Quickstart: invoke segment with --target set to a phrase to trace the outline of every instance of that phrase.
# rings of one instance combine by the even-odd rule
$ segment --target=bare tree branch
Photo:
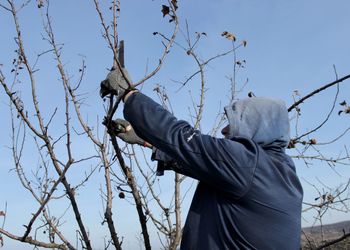
[[[67,248],[65,244],[47,243],[35,240],[30,237],[26,237],[24,241],[25,242],[38,247],[50,248],[55,249],[59,249],[66,250]],[[0,229],[0,233],[14,240],[21,241],[23,241],[23,237],[17,236],[12,234],[1,228]]]
[[[306,100],[318,93],[326,89],[344,81],[350,78],[350,74],[345,76],[330,83],[326,84],[323,86],[317,89],[306,95],[299,100],[293,104],[288,108],[288,112],[292,111],[294,109],[299,105],[305,101]]]
[[[151,249],[151,247],[148,230],[147,227],[147,222],[145,214],[143,210],[143,208],[141,198],[138,190],[137,187],[135,179],[131,171],[126,165],[124,160],[121,154],[119,146],[117,142],[116,137],[111,135],[111,138],[113,146],[115,150],[116,156],[119,162],[121,168],[126,178],[128,184],[132,191],[133,197],[136,204],[137,214],[138,212],[139,221],[141,225],[142,232],[144,240],[145,248],[147,250]]]
[[[325,248],[336,244],[337,243],[338,243],[350,237],[350,231],[349,233],[345,233],[345,230],[343,236],[340,237],[336,239],[329,241],[328,241],[322,245],[317,247],[316,249],[315,247],[316,250],[325,249]]]

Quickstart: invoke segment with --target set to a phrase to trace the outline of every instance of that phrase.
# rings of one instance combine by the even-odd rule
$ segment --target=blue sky
[[[256,95],[282,98],[289,105],[293,103],[292,92],[297,89],[302,96],[335,79],[334,64],[339,77],[350,73],[350,42],[349,17],[350,2],[346,0],[327,1],[323,0],[269,1],[250,0],[246,1],[231,0],[203,1],[179,1],[179,14],[181,30],[178,35],[178,42],[184,45],[185,20],[189,25],[190,33],[206,32],[207,36],[198,44],[198,54],[205,59],[230,49],[230,42],[220,36],[223,31],[233,32],[239,40],[247,40],[247,47],[237,50],[238,59],[246,60],[246,68],[238,72],[238,80],[241,84],[248,78],[248,85],[238,97],[243,98],[252,90]],[[51,1],[50,10],[57,41],[64,44],[62,56],[65,66],[73,81],[78,79],[80,63],[83,57],[86,62],[87,71],[81,92],[86,94],[86,104],[82,107],[85,117],[96,131],[103,128],[97,126],[104,114],[102,100],[98,97],[99,84],[106,74],[112,60],[111,53],[101,35],[101,27],[92,1],[61,1]],[[164,2],[156,0],[121,0],[121,13],[119,29],[120,38],[125,40],[126,66],[134,81],[141,79],[145,73],[147,63],[150,70],[157,64],[162,47],[159,39],[151,34],[156,31],[170,33],[172,26],[162,16],[160,10]],[[30,214],[39,206],[31,201],[30,196],[21,186],[14,173],[10,150],[6,148],[9,144],[10,124],[7,98],[1,90],[0,112],[4,122],[0,134],[0,172],[0,211],[8,203],[7,229],[19,235],[23,232],[22,224],[30,219]],[[152,90],[157,83],[165,86],[171,99],[175,114],[179,119],[190,120],[188,108],[191,104],[189,90],[195,98],[199,94],[200,83],[197,77],[178,93],[178,86],[173,80],[182,81],[196,70],[194,61],[175,45],[169,54],[166,62],[159,74],[144,84],[142,92],[156,98]],[[233,55],[214,61],[206,70],[207,92],[202,132],[207,133],[213,125],[216,113],[228,102],[229,83],[226,76],[232,75]],[[57,106],[61,106],[63,93],[59,86],[59,79],[52,55],[47,54],[39,61],[37,77],[39,92],[39,99],[44,115],[49,116]],[[322,181],[332,188],[347,181],[350,176],[349,166],[337,166],[335,171],[322,162],[313,162],[312,166],[306,167],[302,161],[296,161],[297,170],[303,182],[306,200],[311,201],[317,194],[307,182],[319,185]],[[102,209],[99,189],[103,183],[103,173],[97,171],[79,194],[83,215],[95,237],[97,250],[106,231],[100,224]],[[25,46],[32,62],[37,54],[48,49],[49,45],[42,39],[41,18],[40,11],[33,0],[19,15]],[[302,106],[302,115],[299,122],[300,132],[312,129],[324,119],[332,104],[336,92],[334,88],[311,99]],[[11,65],[14,55],[14,26],[10,14],[0,8],[0,62],[8,80],[12,80]],[[131,216],[123,216],[131,213],[129,204],[115,200],[115,215],[121,233],[125,238],[125,249],[136,249],[138,242],[134,239],[138,232],[138,226]],[[332,139],[349,126],[349,116],[334,114],[320,132],[314,135],[320,143]],[[324,154],[335,157],[340,153],[344,154],[344,145],[350,140],[347,134],[343,139],[331,146],[321,148]],[[73,143],[75,155],[83,157],[92,153],[94,149],[86,145],[84,138],[77,138]],[[32,147],[28,145],[24,158],[28,172],[37,165],[39,159]],[[69,176],[74,184],[83,178],[81,173],[90,169],[94,164],[87,164],[71,170]],[[341,84],[336,109],[340,109],[339,102],[347,100],[349,104],[350,81]],[[57,116],[52,134],[58,137],[64,128],[60,120],[64,114],[62,108]],[[348,219],[348,215],[332,211],[324,222],[333,222]],[[165,199],[169,199],[169,190],[165,183],[174,177],[171,173],[159,180]],[[73,236],[75,224],[69,212],[64,226]],[[21,96],[25,102],[30,101],[26,81],[23,77]],[[304,214],[303,225],[312,225],[314,213]],[[59,202],[52,204],[52,211],[60,211],[66,207]],[[14,249],[16,244],[6,239],[5,249]],[[184,218],[191,197],[187,197],[184,207]],[[293,136],[295,122],[291,113]],[[64,147],[57,150],[64,156]],[[290,150],[289,154],[296,155],[296,151]],[[102,5],[108,14],[108,6]]]

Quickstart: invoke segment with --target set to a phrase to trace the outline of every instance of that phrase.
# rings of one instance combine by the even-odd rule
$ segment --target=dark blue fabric
[[[220,139],[204,135],[192,128],[187,122],[178,120],[171,114],[151,99],[140,93],[135,93],[127,99],[124,109],[124,116],[131,124],[139,136],[153,145],[160,150],[155,152],[155,158],[159,160],[177,162],[166,166],[178,172],[196,179],[200,181],[193,198],[184,229],[181,245],[181,249],[213,250],[230,249],[300,249],[302,189],[292,161],[284,152],[284,148],[280,147],[280,143],[270,143],[263,147],[249,138],[236,136],[230,139]]]

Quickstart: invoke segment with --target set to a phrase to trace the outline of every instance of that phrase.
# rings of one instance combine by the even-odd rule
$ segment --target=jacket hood
[[[225,107],[226,116],[227,116],[229,124],[229,137],[230,139],[235,136],[243,136],[251,139],[262,146],[267,146],[273,144],[274,146],[285,147],[288,145],[290,138],[290,130],[288,112],[285,103],[281,100],[262,97],[253,97],[236,101],[230,105]]]

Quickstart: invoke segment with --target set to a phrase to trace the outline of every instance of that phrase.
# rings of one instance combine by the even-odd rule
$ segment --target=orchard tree
[[[195,186],[191,179],[176,173],[167,173],[168,177],[158,177],[155,163],[151,162],[149,152],[138,146],[126,145],[113,134],[113,120],[120,116],[121,102],[113,93],[102,100],[99,96],[100,82],[92,82],[87,76],[92,69],[87,62],[92,59],[80,56],[80,66],[69,62],[65,44],[61,42],[60,33],[55,30],[55,20],[50,13],[54,1],[23,1],[8,0],[0,2],[1,14],[11,18],[11,29],[15,32],[1,35],[13,38],[8,58],[1,56],[0,80],[9,118],[3,120],[11,140],[5,153],[12,157],[12,165],[6,167],[17,175],[17,180],[23,191],[31,195],[31,211],[26,211],[20,224],[16,225],[18,234],[9,229],[8,220],[12,212],[6,200],[1,200],[0,218],[3,222],[0,231],[0,245],[5,247],[10,239],[39,248],[68,249],[122,249],[124,241],[134,241],[136,237],[144,250],[160,245],[163,249],[177,249],[180,243],[183,225],[183,204]],[[231,73],[227,78],[225,103],[237,100],[245,91],[252,97],[256,91],[247,91],[248,79],[242,78],[247,62],[238,53],[250,48],[248,42],[235,36],[233,32],[222,29],[215,39],[225,39],[228,49],[209,56],[203,56],[201,44],[209,35],[203,31],[192,33],[188,21],[181,22],[178,13],[181,9],[181,2],[171,0],[154,3],[160,12],[147,14],[158,15],[163,21],[152,34],[158,43],[157,58],[146,62],[146,74],[138,80],[127,75],[127,63],[132,61],[125,49],[130,44],[120,38],[124,37],[120,30],[120,17],[123,10],[123,1],[114,0],[106,5],[94,0],[87,6],[94,12],[96,22],[100,22],[100,30],[93,37],[99,36],[101,49],[108,49],[109,58],[105,58],[108,69],[104,72],[95,72],[102,80],[109,70],[116,69],[120,72],[120,80],[125,82],[132,88],[145,88],[174,58],[169,57],[171,53],[191,58],[194,70],[164,84],[157,84],[152,88],[165,108],[179,116],[173,109],[179,98],[187,98],[189,117],[194,128],[214,136],[227,121],[221,109],[212,121],[213,125],[208,132],[203,129],[203,117],[208,106],[207,97],[207,74],[212,64],[223,58],[231,59]],[[346,144],[329,154],[327,149],[335,147],[338,141],[346,138],[349,127],[342,131],[334,131],[330,140],[324,143],[317,138],[324,126],[336,117],[346,123],[349,118],[350,109],[347,100],[339,100],[340,86],[350,75],[339,77],[334,66],[335,80],[325,84],[320,83],[318,88],[308,94],[302,95],[303,89],[292,92],[293,100],[289,107],[292,136],[288,152],[295,160],[309,168],[321,162],[328,164],[335,172],[338,165],[349,165],[350,159]],[[321,225],[325,215],[331,211],[348,212],[350,177],[348,181],[334,186],[327,183],[309,183],[317,190],[318,196],[304,202],[304,212],[314,211],[315,222]],[[301,125],[305,115],[303,106],[313,102],[314,97],[336,88],[336,93],[328,110],[319,110],[319,117],[324,117],[312,128]],[[120,222],[124,216],[135,216],[140,234],[135,237],[122,232],[125,225]],[[26,27],[27,10],[35,9],[40,21],[36,27]],[[90,220],[85,198],[92,206],[99,205],[100,221]],[[305,234],[306,247],[321,247],[338,242],[337,240],[316,242]],[[104,230],[103,246],[95,242],[97,230]],[[178,87],[171,99],[168,89],[171,84]],[[126,207],[130,214],[117,214],[121,206]],[[339,239],[344,240],[350,235],[346,231]],[[93,91],[85,86],[89,83],[94,85]],[[92,108],[89,99],[93,99],[93,105],[101,108]],[[92,185],[95,180],[104,185]],[[142,47],[142,37],[140,37],[138,46]],[[77,43],[90,43],[87,39]],[[163,194],[164,189],[172,191]]]

